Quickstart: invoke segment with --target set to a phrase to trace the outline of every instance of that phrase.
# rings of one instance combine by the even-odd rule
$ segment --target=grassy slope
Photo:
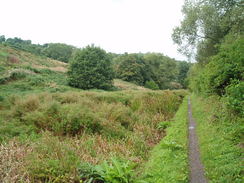
[[[21,94],[28,94],[46,91],[49,92],[54,92],[77,91],[83,91],[78,89],[67,86],[67,77],[66,73],[68,65],[62,62],[48,58],[34,55],[27,52],[22,51],[5,46],[0,44],[0,101],[5,97],[16,93]],[[114,79],[114,85],[120,90],[132,90],[149,91],[151,90],[140,86],[127,82],[117,79]]]
[[[146,164],[144,168],[142,178],[145,182],[154,183],[167,183],[188,182],[188,174],[187,151],[187,99],[186,96],[178,111],[166,131],[166,136],[153,150],[150,156],[149,160]]]
[[[199,138],[200,144],[200,148],[202,161],[205,167],[207,176],[211,183],[218,183],[243,182],[243,162],[242,157],[241,140],[243,143],[243,135],[244,123],[243,119],[237,117],[226,110],[223,104],[214,98],[205,99],[198,97],[194,95],[192,98],[193,115],[198,125],[197,131]]]
[[[27,94],[36,92],[49,91],[51,92],[73,90],[71,87],[66,86],[66,76],[67,64],[58,61],[43,57],[34,55],[27,52],[22,51],[11,48],[0,44],[0,99],[8,96],[14,94]]]

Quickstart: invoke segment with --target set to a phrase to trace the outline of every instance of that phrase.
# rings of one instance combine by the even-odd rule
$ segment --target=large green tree
[[[183,88],[186,88],[187,86],[187,74],[192,64],[188,62],[184,61],[179,61],[177,62],[178,72],[177,81],[181,84]]]
[[[1,35],[0,38],[0,43],[6,42],[4,41],[6,40],[4,35]]]
[[[175,88],[172,86],[172,82],[176,82],[177,81],[178,71],[177,67],[176,62],[175,60],[163,55],[164,54],[156,53],[149,53],[144,55],[145,63],[148,69],[148,72],[151,79],[152,80],[158,85],[160,89],[166,89]]]
[[[68,81],[69,85],[75,87],[83,89],[94,89],[92,88],[100,89],[104,89],[106,90],[111,88],[114,75],[111,65],[111,60],[107,53],[102,49],[98,47],[96,47],[92,45],[93,46],[88,46],[80,51],[76,51],[76,52],[71,60],[69,69],[68,74]]]
[[[220,43],[225,36],[231,32],[239,32],[243,31],[243,23],[244,19],[243,14],[243,5],[241,5],[241,0],[186,0],[182,10],[184,18],[180,26],[176,27],[173,32],[172,37],[174,41],[179,47],[179,51],[188,56],[196,56],[197,61],[202,62],[209,62],[209,56],[215,55],[218,51],[218,47],[215,46]]]
[[[146,71],[148,68],[146,66],[142,55],[138,54],[125,54],[121,56],[119,56],[116,60],[116,62],[119,64],[115,67],[116,69],[116,71],[117,77],[123,80],[127,81],[132,82],[139,85],[144,85],[146,81],[150,79],[148,75],[150,73]]]

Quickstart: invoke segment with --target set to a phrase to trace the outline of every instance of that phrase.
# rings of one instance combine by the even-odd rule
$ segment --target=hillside
[[[0,90],[0,94],[2,97],[6,95],[17,93],[26,93],[46,91],[55,92],[61,91],[61,92],[70,90],[75,91],[79,91],[79,89],[72,88],[67,85],[66,76],[68,65],[67,63],[62,62],[45,57],[39,56],[23,51],[6,46],[0,44],[0,82],[1,86]],[[115,78],[114,82],[114,86],[120,90],[141,90],[150,91],[150,90],[132,83],[116,79]]]
[[[65,73],[67,69],[67,64],[59,61],[39,56],[34,55],[30,53],[11,48],[7,46],[0,45],[0,80],[1,86],[0,91],[0,95],[4,96],[15,93],[23,93],[35,91],[52,91],[65,90],[69,88],[66,84],[66,75]]]

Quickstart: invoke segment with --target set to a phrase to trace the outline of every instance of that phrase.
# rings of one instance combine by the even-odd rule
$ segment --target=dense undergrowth
[[[138,165],[148,158],[150,149],[161,140],[165,133],[164,129],[168,122],[173,117],[186,93],[185,91],[161,91],[157,92],[147,91],[92,92],[90,92],[76,92],[54,93],[47,92],[21,96],[17,95],[12,95],[3,99],[0,103],[0,111],[1,156],[0,178],[6,182],[24,181],[27,182],[62,182],[83,180],[83,182],[128,182],[133,182],[135,174],[129,169],[135,169]],[[11,150],[12,154],[7,153]]]
[[[234,182],[236,183],[243,182],[243,160],[242,162],[243,144],[244,139],[243,133],[244,127],[243,122],[243,118],[235,114],[227,108],[226,104],[218,98],[214,97],[204,98],[193,95],[192,98],[193,111],[193,115],[196,120],[198,126],[197,131],[199,138],[200,144],[200,148],[202,161],[205,167],[206,174],[210,182],[215,183],[223,182],[224,183]]]

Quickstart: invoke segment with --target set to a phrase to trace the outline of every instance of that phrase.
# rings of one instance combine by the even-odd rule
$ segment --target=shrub
[[[150,81],[146,81],[145,86],[147,88],[154,90],[158,90],[159,88],[159,86],[152,80]]]
[[[68,81],[69,85],[75,87],[83,89],[90,89],[94,88],[99,89],[109,89],[112,87],[113,73],[111,65],[111,61],[106,52],[100,48],[92,46],[88,46],[81,51],[77,51],[72,60],[70,64],[68,75],[69,76]]]
[[[234,80],[231,85],[229,85],[226,89],[226,96],[225,94],[227,101],[227,105],[232,109],[238,113],[241,113],[239,114],[244,115],[244,82],[242,81]]]

